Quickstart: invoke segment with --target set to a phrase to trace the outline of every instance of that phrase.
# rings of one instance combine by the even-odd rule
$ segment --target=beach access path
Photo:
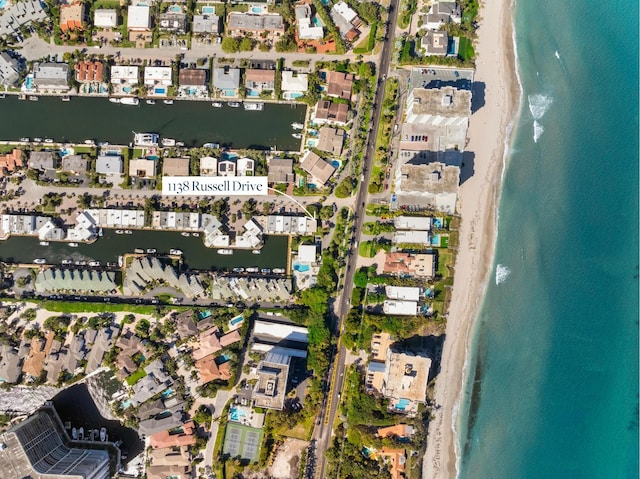
[[[473,98],[473,113],[470,122],[465,162],[461,175],[464,180],[460,188],[458,210],[461,215],[460,243],[455,268],[452,300],[447,322],[446,339],[441,360],[441,372],[436,381],[434,418],[429,426],[426,452],[423,465],[423,478],[457,478],[458,447],[457,428],[457,418],[466,374],[465,365],[473,326],[490,274],[493,257],[496,229],[496,209],[500,190],[506,139],[521,91],[516,76],[515,56],[512,35],[512,6],[508,0],[488,0],[482,4],[481,21],[475,46],[477,61]]]

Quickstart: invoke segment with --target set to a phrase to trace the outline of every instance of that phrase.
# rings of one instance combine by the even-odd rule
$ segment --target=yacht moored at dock
[[[231,255],[233,254],[233,250],[231,249],[221,249],[217,250],[217,253],[221,255]]]
[[[230,107],[234,108],[238,108],[240,107],[240,103],[238,102],[229,102],[226,104]]]
[[[264,103],[249,102],[245,102],[244,105],[244,109],[250,111],[262,111],[264,108]]]
[[[170,255],[175,255],[179,256],[183,255],[183,251],[179,249],[170,249]]]
[[[44,258],[38,258],[34,260],[34,264],[36,264],[41,265],[46,264],[46,259]]]
[[[152,99],[148,99],[147,98],[146,103],[150,105],[155,105],[156,103],[156,101]]]
[[[130,105],[135,106],[139,105],[139,99],[135,97],[124,97],[126,98],[121,98],[119,102],[120,103],[124,105]]]
[[[291,124],[292,128],[295,129],[300,130],[304,128],[304,125],[302,123],[298,123],[296,122]]]
[[[302,134],[298,133],[293,133],[292,136],[293,137],[297,139],[301,139],[302,138]]]
[[[38,243],[42,246],[49,246],[50,243],[47,241],[41,241]]]
[[[69,245],[71,247],[77,247],[80,245],[76,242],[70,242]]]
[[[174,146],[176,145],[176,141],[175,139],[167,138],[163,138],[161,141],[161,145],[164,147],[169,147]]]
[[[138,133],[134,132],[134,146],[153,147],[158,147],[159,135],[155,133]]]
[[[216,108],[221,108],[223,107],[223,103],[221,102],[212,102],[212,106]]]
[[[120,98],[116,98],[113,97],[109,98],[109,102],[116,103],[121,103],[121,99]]]

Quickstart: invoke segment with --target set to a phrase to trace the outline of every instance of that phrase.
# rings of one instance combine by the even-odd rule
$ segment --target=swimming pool
[[[120,405],[122,410],[126,409],[132,405],[131,401],[128,399],[124,401],[122,401]]]
[[[319,140],[317,139],[308,139],[306,143],[307,146],[312,148],[317,147],[318,143],[319,145]]]
[[[215,7],[209,6],[203,6],[202,9],[202,13],[205,14],[215,14]]]
[[[300,272],[307,272],[310,270],[310,266],[305,264],[294,263],[294,270]]]
[[[222,95],[226,97],[235,97],[236,93],[235,94],[235,90],[231,90],[227,89],[225,90],[223,90]]]
[[[29,90],[33,88],[33,77],[29,75],[26,77],[25,84],[26,88]]]
[[[238,157],[239,156],[235,153],[230,153],[226,152],[221,155],[223,159],[230,160],[237,159]]]
[[[163,392],[161,394],[162,398],[165,399],[173,394],[174,392],[170,387]]]
[[[216,363],[218,364],[222,364],[229,361],[232,358],[227,354],[223,354],[219,356],[218,357]]]
[[[123,92],[127,93],[131,93],[132,91],[132,87],[126,86],[122,88]]]
[[[406,399],[399,399],[396,405],[396,409],[399,410],[404,411],[409,404],[410,404],[410,400]]]
[[[434,228],[442,228],[442,219],[440,218],[433,218],[432,223]]]
[[[432,236],[430,242],[431,246],[440,246],[440,235],[437,234]]]
[[[199,319],[202,320],[207,318],[211,316],[212,315],[211,311],[207,310],[208,311],[205,311],[198,313]]]
[[[254,90],[250,90],[247,92],[247,96],[250,97],[258,97],[260,96],[260,92]]]
[[[187,94],[190,95],[195,95],[197,93],[197,89],[194,87],[188,87],[187,90]]]
[[[341,166],[341,161],[339,160],[332,160],[331,163],[334,168],[339,169]]]
[[[244,318],[243,317],[242,315],[238,315],[230,320],[230,324],[233,326],[242,322]]]
[[[4,8],[7,2],[7,0],[0,0],[0,9]]]
[[[303,96],[303,93],[295,92],[285,92],[284,94],[284,98],[288,100],[294,100]]]
[[[320,19],[319,20],[318,16],[314,16],[312,20],[313,24],[317,27],[324,27],[324,25]]]
[[[242,418],[246,417],[246,412],[237,408],[233,407],[230,410],[230,419],[234,421],[238,421]]]
[[[264,13],[266,9],[262,6],[257,6],[255,5],[250,7],[252,8],[250,9],[251,13],[255,14],[259,14]]]
[[[166,94],[167,89],[163,87],[159,88],[158,87],[154,89],[155,94],[162,95]]]
[[[174,5],[169,7],[168,11],[174,13],[182,13],[182,11],[181,7],[177,5]]]

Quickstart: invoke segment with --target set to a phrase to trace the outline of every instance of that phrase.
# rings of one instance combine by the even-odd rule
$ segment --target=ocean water
[[[519,69],[523,90],[523,106],[513,137],[499,210],[498,234],[493,273],[476,325],[469,370],[470,374],[459,417],[461,455],[459,473],[460,478],[638,478],[638,56],[637,52],[638,2],[615,0],[603,4],[594,0],[540,1],[518,1],[514,11]]]

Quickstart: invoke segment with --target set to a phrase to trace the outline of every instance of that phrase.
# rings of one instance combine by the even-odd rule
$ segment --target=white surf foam
[[[548,110],[553,102],[553,98],[549,96],[541,94],[528,95],[529,108],[534,120],[540,120]]]
[[[540,123],[536,120],[534,120],[533,125],[534,131],[533,136],[534,142],[538,143],[537,142],[540,137],[544,131],[544,129]]]
[[[558,51],[556,49],[555,53],[555,57],[558,59],[560,59],[560,55]]]
[[[496,285],[499,285],[503,283],[511,273],[510,269],[504,265],[498,264],[496,268],[496,275],[495,279]]]

